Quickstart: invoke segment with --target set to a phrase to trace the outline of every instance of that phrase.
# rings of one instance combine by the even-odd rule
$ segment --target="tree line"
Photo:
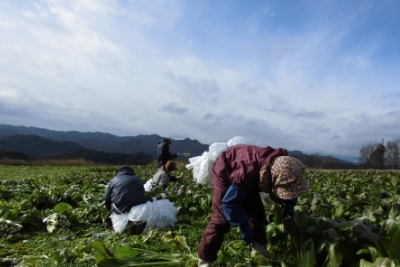
[[[331,156],[322,156],[318,153],[298,155],[294,156],[303,162],[308,168],[323,169],[400,169],[400,138],[398,138],[390,141],[384,142],[384,138],[379,144],[378,142],[369,144],[363,145],[359,151],[359,163],[353,163],[341,161]]]
[[[363,145],[359,152],[359,156],[360,161],[364,168],[379,169],[400,169],[400,138],[398,138],[390,141],[387,141],[385,146],[384,139],[379,143],[375,143],[371,144]]]

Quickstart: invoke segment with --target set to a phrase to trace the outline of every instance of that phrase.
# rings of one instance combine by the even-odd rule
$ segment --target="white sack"
[[[144,185],[144,188],[146,192],[150,192],[152,189],[152,183],[150,178]]]
[[[146,226],[143,232],[144,233],[153,228],[161,228],[170,227],[174,226],[177,221],[177,215],[178,211],[176,207],[167,199],[155,200],[157,199],[153,198],[153,202],[149,201],[143,204],[136,206],[132,207],[129,213],[125,213],[121,215],[114,213],[111,214],[110,217],[112,221],[114,230],[120,233],[124,231],[129,221],[134,223],[138,223],[146,221]]]
[[[234,145],[241,144],[253,144],[248,139],[238,136],[231,138],[227,143],[214,143],[209,146],[209,152],[206,151],[200,156],[189,158],[190,164],[186,165],[187,170],[193,170],[193,177],[196,183],[201,184],[207,184],[212,187],[212,177],[213,179],[212,167],[215,162],[222,152],[224,152],[230,147]]]

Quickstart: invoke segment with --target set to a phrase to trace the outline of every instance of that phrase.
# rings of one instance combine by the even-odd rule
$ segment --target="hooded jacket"
[[[135,175],[134,170],[129,167],[122,167],[118,172],[117,176],[112,179],[109,184],[106,191],[104,196],[105,204],[108,210],[112,210],[112,203],[116,206],[118,212],[124,213],[129,212],[132,207],[138,205],[146,203],[148,200],[145,194],[142,179]]]

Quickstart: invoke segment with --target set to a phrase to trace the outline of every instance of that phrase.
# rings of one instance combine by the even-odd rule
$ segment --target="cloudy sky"
[[[105,132],[121,136],[134,136],[140,134],[158,134],[176,139],[185,138],[197,139],[202,143],[225,142],[235,136],[242,136],[261,146],[283,147],[292,150],[342,157],[357,157],[361,145],[400,138],[400,0],[315,1],[241,0],[151,0],[35,0],[0,0],[0,124],[31,126],[64,131]]]

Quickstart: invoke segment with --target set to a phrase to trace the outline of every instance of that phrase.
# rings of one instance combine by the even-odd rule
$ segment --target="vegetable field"
[[[105,266],[109,267],[128,266],[197,266],[197,247],[210,217],[211,188],[193,183],[192,175],[181,163],[177,173],[183,177],[180,182],[170,184],[165,191],[158,190],[148,194],[149,200],[153,197],[170,199],[178,208],[178,223],[172,229],[153,229],[142,235],[116,234],[104,223],[108,215],[103,202],[103,196],[107,184],[116,172],[117,166],[69,167],[0,166],[0,266]],[[273,258],[250,258],[250,248],[241,241],[239,229],[233,229],[226,235],[215,266],[317,266],[400,266],[400,173],[387,171],[307,171],[307,177],[312,189],[299,199],[295,219],[287,224],[282,217],[280,203],[267,199],[265,205],[268,224],[266,228],[269,251],[273,253]],[[156,172],[156,165],[151,164],[144,166],[132,166],[145,183]]]

